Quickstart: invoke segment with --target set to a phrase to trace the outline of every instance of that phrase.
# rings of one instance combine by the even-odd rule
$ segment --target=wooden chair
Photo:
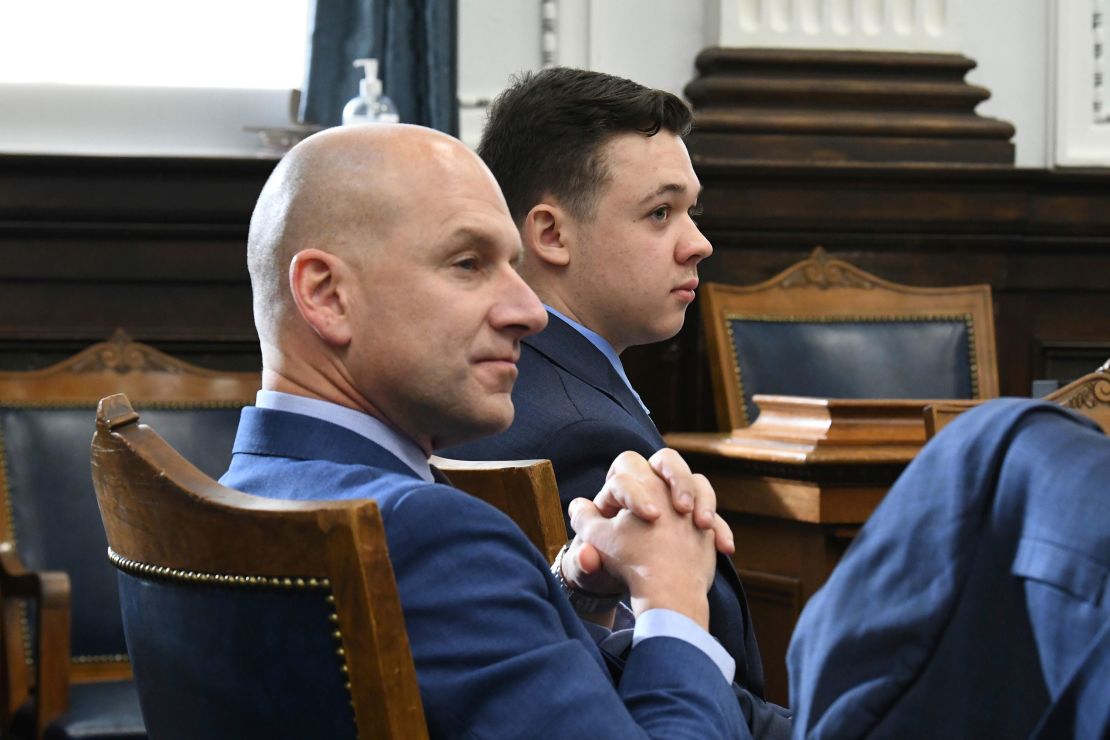
[[[1044,397],[1044,400],[1058,403],[1092,419],[1110,436],[1110,359],[1097,370],[1084,376]],[[926,438],[930,439],[969,406],[940,403],[925,407],[925,417]]]
[[[1110,436],[1110,358],[1100,368],[1045,396],[1045,400],[1056,402],[1092,419]]]
[[[558,490],[552,466],[549,460],[493,461],[466,461],[433,457],[432,462],[458,488],[485,501],[508,515],[551,562],[566,541],[567,537]]]
[[[926,441],[930,440],[960,414],[967,410],[971,406],[945,403],[937,403],[926,406],[923,410]]]
[[[101,401],[91,453],[93,479],[112,561],[118,570],[124,624],[145,720],[153,738],[322,737],[427,738],[423,709],[380,514],[374,501],[289,501],[261,498],[225,488],[187,461],[140,419],[122,393]]]
[[[986,285],[922,288],[891,283],[828,255],[818,247],[811,256],[765,282],[750,286],[707,284],[702,292],[701,304],[719,425],[723,432],[748,426],[759,412],[752,399],[755,394],[810,396],[826,398],[991,398],[998,394],[997,364],[990,288]]]
[[[0,543],[0,594],[2,598],[3,691],[0,698],[3,726],[21,737],[40,736],[50,728],[52,733],[69,738],[68,727],[81,727],[81,737],[144,737],[121,625],[115,573],[103,556],[106,545],[88,472],[88,446],[99,398],[125,390],[193,462],[215,476],[227,467],[241,406],[252,402],[260,381],[260,374],[218,372],[195,367],[131,340],[120,330],[107,342],[99,343],[52,367],[31,372],[0,372]]]

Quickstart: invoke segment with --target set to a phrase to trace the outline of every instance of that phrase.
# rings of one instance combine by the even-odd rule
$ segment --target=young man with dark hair
[[[499,181],[523,240],[525,253],[519,271],[549,309],[548,329],[524,342],[514,399],[519,412],[510,430],[468,446],[445,449],[445,456],[506,458],[537,457],[552,459],[564,502],[598,489],[605,479],[608,450],[654,452],[664,443],[624,372],[618,355],[630,346],[665,340],[679,331],[697,286],[697,265],[713,251],[695,223],[700,185],[682,139],[691,127],[692,114],[676,96],[606,74],[562,67],[523,75],[494,101],[478,152]]]
[[[545,304],[549,319],[545,330],[523,340],[513,401],[517,411],[513,425],[501,434],[440,451],[444,456],[471,459],[551,459],[565,508],[574,498],[592,495],[603,486],[612,457],[628,449],[649,456],[665,446],[644,405],[630,384],[618,357],[627,347],[665,340],[679,332],[698,285],[697,266],[713,249],[695,224],[701,187],[683,140],[692,125],[692,113],[677,96],[604,73],[562,68],[520,75],[493,103],[478,152],[500,183],[525,247],[519,272]],[[762,668],[743,589],[729,559],[720,557],[711,596],[711,632],[737,661],[738,692],[755,737],[786,737],[790,730],[784,711],[762,701]]]

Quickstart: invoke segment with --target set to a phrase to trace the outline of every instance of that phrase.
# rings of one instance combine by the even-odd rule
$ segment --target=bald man
[[[247,254],[263,361],[263,385],[255,407],[244,410],[225,486],[276,498],[373,498],[381,509],[431,736],[436,737],[749,737],[731,685],[735,664],[706,631],[716,545],[728,550],[727,531],[717,516],[697,523],[684,492],[700,486],[676,456],[659,455],[650,463],[632,452],[620,457],[598,498],[572,503],[575,543],[550,567],[518,528],[500,512],[438,481],[427,460],[432,449],[505,429],[513,419],[512,391],[521,339],[544,328],[545,309],[514,269],[521,256],[520,237],[492,175],[475,155],[452,138],[420,127],[375,125],[328,130],[299,144],[281,161],[261,193],[251,224]],[[581,619],[610,622],[617,587],[628,590],[637,620],[630,648],[617,659],[597,647],[607,631]],[[712,504],[711,491],[697,489],[698,506]]]

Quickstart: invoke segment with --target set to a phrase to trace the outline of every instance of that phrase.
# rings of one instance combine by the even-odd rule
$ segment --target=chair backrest
[[[1045,396],[1044,400],[1058,403],[1094,420],[1104,432],[1110,435],[1110,359],[1100,368]],[[968,409],[968,405],[959,405],[939,403],[924,408],[926,435],[926,439],[930,439],[961,413]]]
[[[765,282],[750,286],[707,284],[702,291],[701,304],[719,425],[723,432],[748,426],[759,412],[751,398],[757,394],[813,396],[827,398],[992,398],[998,394],[997,364],[990,286],[984,285],[926,288],[901,285],[878,278],[841,260],[829,258],[819,247],[813,255]]]
[[[374,501],[288,501],[259,498],[224,487],[189,463],[139,418],[122,393],[101,401],[91,455],[94,482],[111,558],[119,570],[120,594],[126,634],[144,718],[152,738],[324,737],[427,738],[420,696],[380,514]]]
[[[88,448],[98,399],[116,392],[128,392],[149,418],[166,430],[167,437],[203,470],[216,475],[227,467],[241,406],[251,403],[260,384],[260,373],[216,372],[182,362],[117,332],[109,341],[96,344],[62,363],[37,371],[0,373],[0,540],[13,542],[23,568],[68,572],[72,586],[72,679],[122,678],[130,674],[120,618],[115,573],[103,556],[106,543],[98,519],[88,468]],[[9,614],[3,624],[7,646],[6,675],[9,681],[9,702],[15,706],[27,692],[29,662],[33,661],[35,637],[25,613],[20,616]]]
[[[567,540],[567,534],[554,472],[550,460],[488,461],[467,461],[433,457],[432,462],[456,487],[490,504],[510,517],[546,557],[550,563]]]
[[[1045,396],[1044,400],[1058,403],[1094,420],[1106,433],[1110,436],[1110,358],[1100,368]]]

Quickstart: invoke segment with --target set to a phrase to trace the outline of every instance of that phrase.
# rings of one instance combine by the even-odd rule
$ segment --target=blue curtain
[[[456,136],[458,130],[457,87],[457,0],[312,0],[309,12],[309,47],[299,115],[303,122],[328,126],[340,124],[342,108],[357,93],[361,71],[352,66],[353,59],[366,57],[379,59],[379,73],[385,93],[396,104],[402,122],[425,125]]]

